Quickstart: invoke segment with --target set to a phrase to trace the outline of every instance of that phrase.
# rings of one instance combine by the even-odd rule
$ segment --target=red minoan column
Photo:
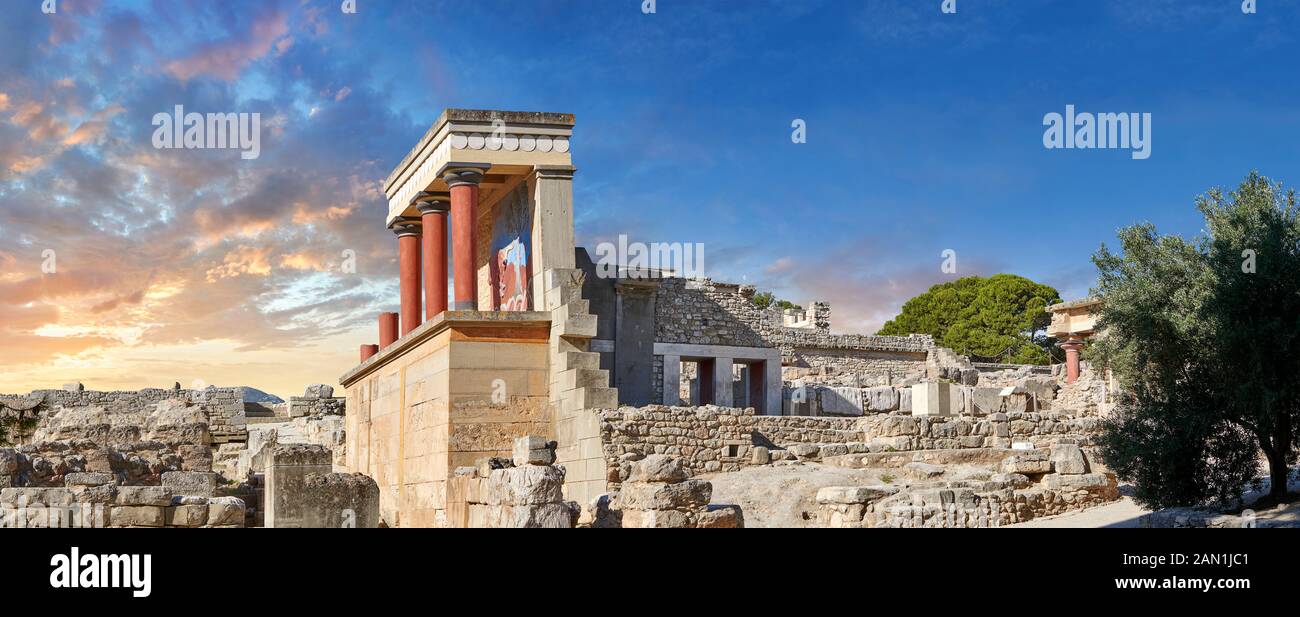
[[[416,222],[404,220],[396,224],[393,229],[398,238],[399,249],[401,332],[404,335],[414,330],[422,321],[421,314],[421,265],[420,246],[421,240],[420,227]]]
[[[398,313],[387,312],[379,314],[379,349],[385,349],[398,339]]]
[[[1066,352],[1067,384],[1071,384],[1078,380],[1080,372],[1080,351],[1084,346],[1081,340],[1076,338],[1072,338],[1058,345]]]
[[[422,241],[422,252],[424,264],[425,319],[430,320],[447,310],[448,263],[447,258],[447,218],[450,207],[449,196],[432,193],[421,193],[413,200],[422,217],[423,236]]]
[[[378,353],[379,349],[379,346],[374,344],[364,344],[360,346],[360,361],[364,362]]]
[[[442,177],[450,189],[452,237],[454,299],[452,305],[452,310],[477,310],[477,278],[475,266],[475,243],[476,207],[478,199],[478,184],[489,165],[469,164],[450,164],[442,170]]]

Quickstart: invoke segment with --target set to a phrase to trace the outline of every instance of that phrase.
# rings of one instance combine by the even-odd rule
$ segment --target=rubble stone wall
[[[107,425],[144,425],[147,417],[163,402],[179,402],[198,409],[204,417],[210,433],[219,440],[242,435],[245,430],[244,405],[240,388],[209,388],[202,390],[148,388],[135,391],[98,391],[74,389],[52,390],[37,390],[24,395],[0,395],[4,399],[42,399],[42,418],[65,409],[98,410]]]
[[[669,278],[662,281],[656,291],[655,342],[667,343],[773,348],[781,351],[783,367],[806,373],[851,375],[862,385],[894,384],[899,379],[926,377],[931,371],[930,366],[944,364],[951,354],[941,356],[931,337],[925,335],[889,336],[830,333],[830,306],[824,303],[814,303],[810,312],[813,316],[810,327],[789,327],[784,325],[783,310],[773,307],[759,309],[752,302],[754,287],[715,282],[709,279],[689,279]],[[652,381],[656,400],[662,400],[663,356],[654,356]]]
[[[969,528],[998,527],[1101,505],[1118,499],[1119,493],[1114,476],[1100,473],[1070,475],[1044,474],[1037,484],[1030,485],[1023,475],[1016,478],[1001,474],[988,481],[951,482],[940,486],[902,489],[886,486],[864,487],[828,487],[817,493],[817,521],[822,526],[836,528]]]
[[[346,398],[342,397],[314,398],[302,397],[291,397],[288,406],[288,415],[292,418],[333,415],[341,416],[345,414]]]
[[[859,418],[754,415],[753,410],[715,407],[672,407],[653,405],[644,407],[594,411],[599,415],[608,482],[612,485],[625,481],[631,470],[631,463],[653,453],[679,457],[692,475],[729,471],[789,458],[810,459],[856,454],[929,450],[995,448],[1010,449],[1018,441],[1041,447],[1067,442],[1090,447],[1102,421],[1098,418],[1069,416],[1059,413],[996,413],[983,416],[914,417],[903,413],[878,414]]]
[[[112,402],[106,405],[65,406],[58,404],[41,412],[32,442],[0,450],[0,487],[61,487],[68,475],[79,473],[111,474],[119,485],[159,485],[165,472],[209,472],[212,468],[212,435],[208,421],[208,408],[187,398],[166,398],[143,407],[136,407],[153,398],[153,391],[143,398],[87,396],[107,393],[70,392],[56,399],[69,403],[92,401]]]
[[[84,527],[102,528],[109,527],[244,527],[245,503],[237,498],[176,495],[162,486],[119,486],[103,484],[90,486],[0,489],[0,527],[55,528]]]

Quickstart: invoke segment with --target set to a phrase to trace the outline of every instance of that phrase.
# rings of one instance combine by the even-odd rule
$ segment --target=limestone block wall
[[[264,500],[264,523],[266,527],[285,528],[375,528],[380,526],[380,488],[374,480],[360,473],[344,474],[331,472],[333,456],[327,447],[313,445],[274,446],[267,465]]]
[[[361,377],[344,376],[347,398],[345,422],[345,471],[361,473],[373,478],[380,488],[380,515],[388,526],[417,527],[446,527],[446,484],[454,468],[474,465],[479,459],[509,454],[513,438],[527,434],[554,436],[548,403],[549,360],[546,325],[514,325],[509,322],[536,320],[536,314],[517,312],[498,324],[487,318],[458,325],[428,322],[409,335],[412,343],[387,355],[384,351],[360,368]],[[466,311],[443,314],[455,320],[460,313],[477,318],[483,315]]]
[[[114,527],[244,527],[246,505],[239,498],[178,495],[163,486],[118,486],[111,484],[88,486],[83,485],[54,488],[0,488],[0,527],[54,528],[87,527],[97,528]]]

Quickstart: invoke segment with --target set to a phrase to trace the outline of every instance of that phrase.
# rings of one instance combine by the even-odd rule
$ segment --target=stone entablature
[[[410,200],[418,193],[446,191],[448,187],[439,174],[445,167],[459,163],[483,163],[491,166],[484,181],[484,188],[503,185],[506,176],[521,174],[536,166],[568,166],[572,164],[569,145],[574,123],[573,114],[558,113],[447,109],[392,172],[384,183],[384,191],[389,200],[389,210],[386,223],[390,225],[404,217],[419,217]],[[483,202],[496,200],[485,193]]]
[[[1045,310],[1051,314],[1051,321],[1047,329],[1047,336],[1063,340],[1072,339],[1086,339],[1094,334],[1101,305],[1101,300],[1094,298],[1085,298],[1077,300],[1047,306]]]

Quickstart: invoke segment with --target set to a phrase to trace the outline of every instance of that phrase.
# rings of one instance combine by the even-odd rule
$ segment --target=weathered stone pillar
[[[1071,384],[1078,380],[1080,372],[1080,351],[1084,346],[1081,340],[1076,338],[1072,338],[1059,345],[1066,353],[1067,384]]]
[[[397,339],[398,325],[398,313],[386,312],[379,315],[379,342],[378,347],[382,349],[386,348],[393,343]]]
[[[454,291],[452,310],[477,310],[477,277],[475,263],[475,229],[477,217],[478,185],[489,165],[483,164],[449,164],[440,172],[450,191],[452,225],[453,281]]]
[[[681,359],[680,355],[663,355],[662,401],[663,405],[676,406],[681,405],[680,388],[680,379]]]
[[[721,407],[733,407],[733,401],[733,360],[729,358],[715,358],[714,363],[714,370],[713,374],[714,380],[714,403]]]
[[[573,205],[573,176],[576,169],[569,165],[539,165],[535,167],[534,206],[532,229],[532,265],[533,279],[530,286],[534,307],[546,307],[545,294],[547,287],[543,277],[547,269],[575,269]]]
[[[421,215],[423,232],[422,247],[424,266],[425,319],[432,319],[446,310],[448,305],[447,218],[450,208],[450,197],[445,194],[422,192],[413,201]]]
[[[420,227],[416,221],[404,220],[393,226],[393,231],[398,237],[399,248],[401,332],[404,335],[417,327],[421,322],[421,263],[420,248],[421,238]]]
[[[379,346],[374,344],[364,344],[360,346],[360,361],[364,362],[378,353]]]

